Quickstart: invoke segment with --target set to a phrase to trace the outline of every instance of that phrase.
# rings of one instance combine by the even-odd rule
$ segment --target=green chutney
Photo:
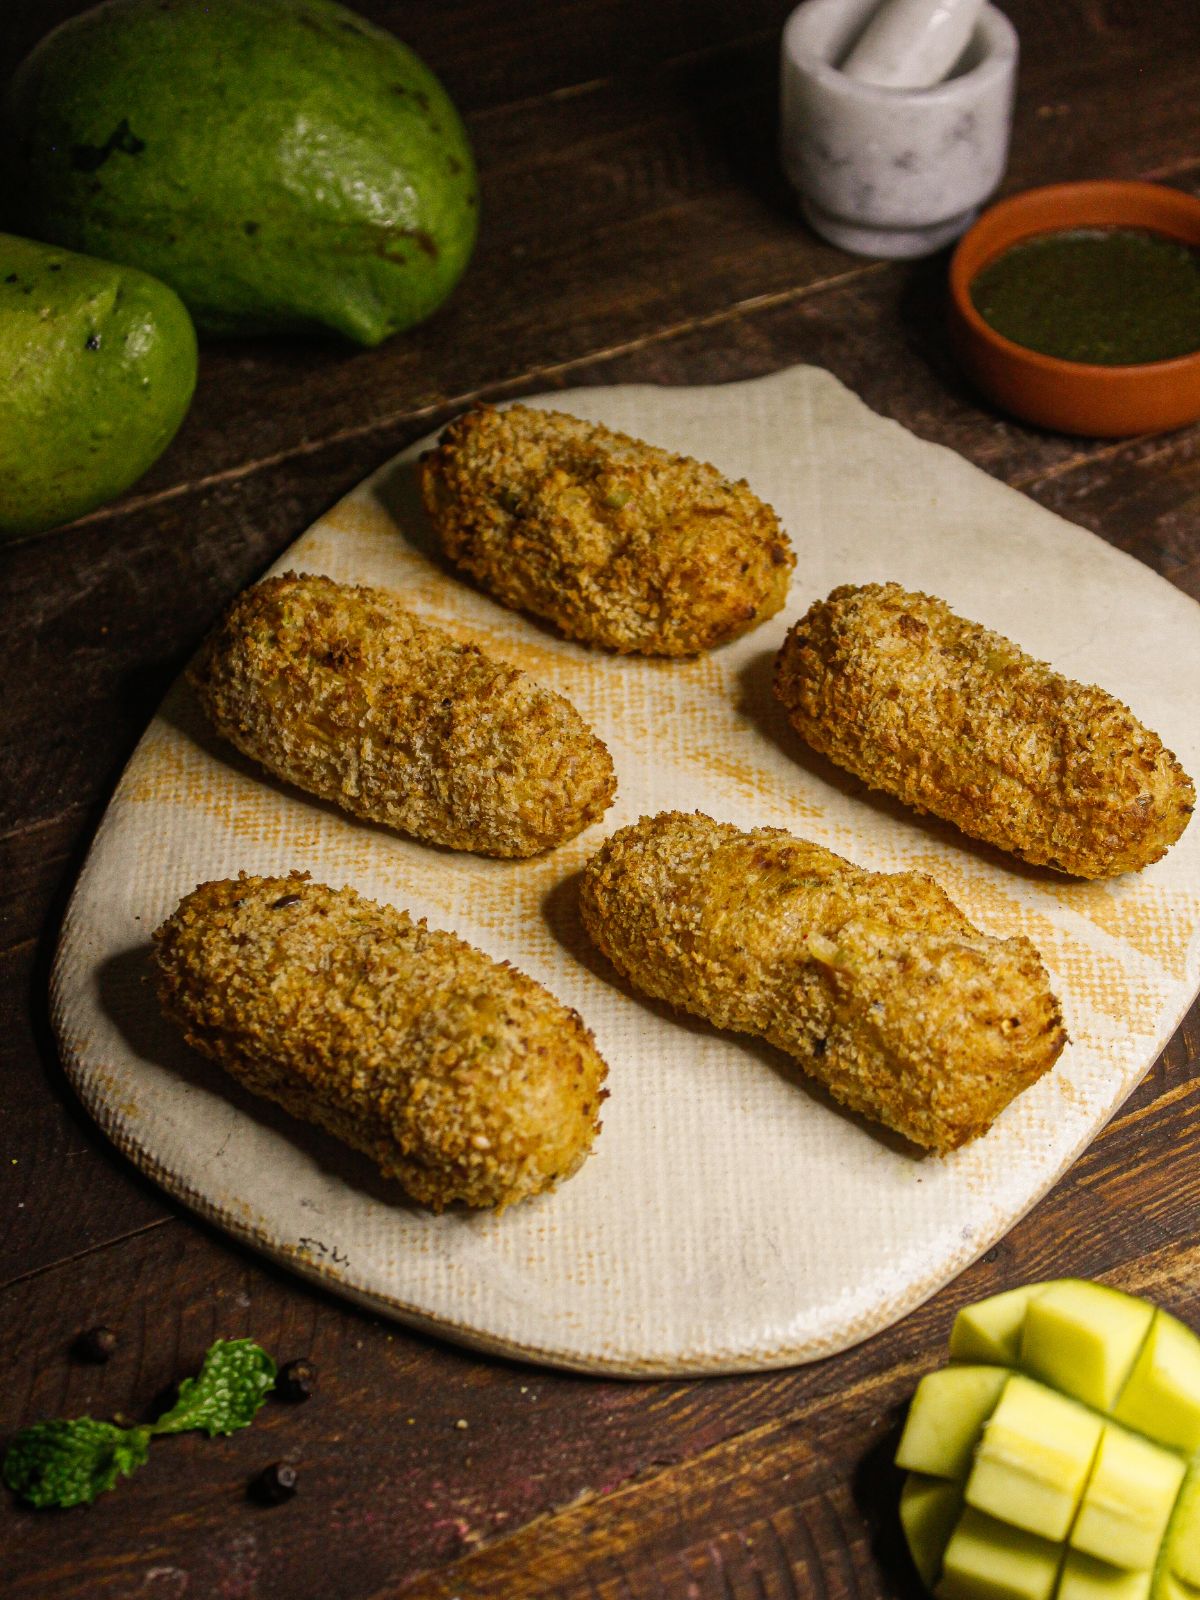
[[[1180,241],[1140,229],[1093,228],[1056,231],[1022,241],[999,255],[976,275],[970,286],[971,299],[983,319],[1001,335],[1036,352],[1076,362],[1117,366],[1164,360],[1200,350],[1200,252]]]

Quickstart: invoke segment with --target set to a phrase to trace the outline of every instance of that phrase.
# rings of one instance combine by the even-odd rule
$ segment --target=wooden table
[[[1054,437],[997,417],[967,389],[949,358],[941,326],[945,259],[906,266],[855,259],[817,241],[800,222],[773,160],[776,52],[788,0],[464,0],[458,4],[360,0],[434,65],[465,114],[480,161],[485,220],[477,255],[454,300],[427,325],[370,353],[296,342],[209,345],[193,410],[172,448],[129,496],[62,531],[4,549],[4,721],[0,875],[3,986],[1,1435],[43,1415],[143,1413],[219,1333],[252,1335],[282,1358],[309,1355],[321,1370],[320,1394],[304,1407],[269,1406],[252,1429],[213,1444],[192,1435],[163,1443],[144,1473],[86,1511],[49,1515],[0,1506],[0,1588],[8,1596],[463,1600],[737,1600],[916,1594],[898,1541],[891,1453],[902,1408],[919,1374],[940,1361],[952,1313],[964,1301],[1036,1276],[1078,1272],[1148,1293],[1200,1324],[1200,1132],[1200,1009],[1195,1009],[1139,1091],[1063,1181],[1001,1245],[904,1323],[851,1352],[803,1369],[696,1383],[597,1381],[477,1358],[359,1312],[278,1272],[170,1203],[105,1145],[71,1097],[47,1026],[46,977],[64,901],[118,772],[165,689],[224,604],[336,498],[384,459],[476,398],[630,380],[677,384],[746,378],[802,360],[827,366],[875,407],[1131,552],[1200,598],[1200,428],[1114,444]],[[1002,0],[1022,36],[1022,66],[1008,188],[1100,175],[1200,185],[1200,23],[1193,0]],[[7,0],[0,70],[77,3]],[[281,1457],[297,1462],[301,1491],[270,1511],[246,1501],[246,1480]],[[101,1321],[121,1332],[110,1364],[89,1368],[67,1357],[74,1334]]]

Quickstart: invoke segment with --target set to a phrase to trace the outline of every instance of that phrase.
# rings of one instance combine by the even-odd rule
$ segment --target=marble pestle
[[[857,81],[894,89],[925,89],[943,81],[959,60],[974,31],[984,0],[883,0],[840,65],[840,71]]]

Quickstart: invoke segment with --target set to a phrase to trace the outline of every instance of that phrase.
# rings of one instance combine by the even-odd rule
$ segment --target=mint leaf
[[[64,1507],[87,1503],[144,1464],[152,1435],[201,1429],[211,1437],[249,1425],[275,1382],[275,1363],[256,1343],[247,1339],[215,1342],[210,1348],[198,1375],[181,1383],[177,1402],[151,1426],[127,1429],[91,1418],[39,1422],[17,1433],[5,1456],[2,1471],[3,1482],[35,1508]]]
[[[177,1403],[152,1425],[152,1433],[175,1433],[196,1429],[204,1430],[209,1437],[229,1433],[250,1424],[274,1383],[277,1369],[270,1357],[254,1341],[244,1339],[232,1341],[218,1340],[209,1348],[198,1376],[181,1382]]]
[[[146,1461],[150,1431],[140,1428],[129,1430],[87,1417],[69,1421],[44,1421],[18,1432],[5,1456],[2,1473],[5,1484],[36,1508],[67,1507],[93,1501],[97,1495],[112,1488],[120,1475],[128,1476]]]

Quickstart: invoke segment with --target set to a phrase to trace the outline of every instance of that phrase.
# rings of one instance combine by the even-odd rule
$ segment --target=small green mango
[[[475,170],[463,126],[445,91],[416,55],[393,36],[329,0],[110,0],[50,33],[17,70],[0,111],[0,172],[8,166],[8,217],[22,232],[139,267],[174,287],[204,333],[233,334],[330,329],[368,346],[425,318],[447,297],[467,263],[478,227]]]
[[[34,533],[66,522],[121,494],[144,473],[170,442],[186,413],[196,383],[196,336],[186,309],[172,290],[142,272],[0,233],[0,517],[0,537]]]

